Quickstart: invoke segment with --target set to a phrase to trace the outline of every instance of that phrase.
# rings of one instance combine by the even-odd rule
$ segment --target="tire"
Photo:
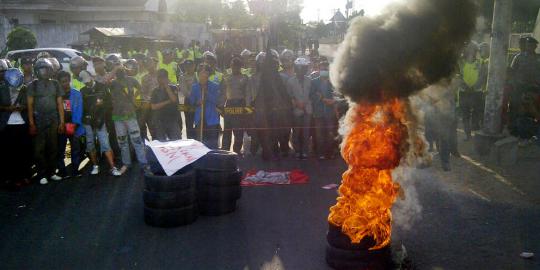
[[[202,184],[197,185],[197,198],[201,200],[208,201],[228,201],[237,200],[241,198],[241,190],[242,192],[241,186],[225,186],[221,187]]]
[[[327,241],[329,245],[335,248],[343,250],[367,250],[371,247],[375,245],[375,241],[371,238],[366,238],[362,239],[361,243],[355,244],[351,243],[351,241],[349,237],[341,231],[341,228],[329,223],[329,228],[327,234]]]
[[[326,253],[326,261],[333,269],[348,270],[378,270],[395,269],[392,259],[391,251],[390,247],[382,248],[384,249],[369,251],[371,250],[344,250],[335,248],[327,244]]]
[[[193,204],[196,200],[196,192],[195,188],[185,190],[170,192],[157,192],[145,190],[143,192],[143,199],[145,206],[152,208],[159,209],[167,209],[180,208],[188,206]]]
[[[197,219],[198,215],[198,209],[197,204],[192,204],[192,205],[180,208],[170,209],[158,209],[147,207],[144,208],[144,220],[146,224],[151,226],[168,228],[169,227],[176,227],[191,224]]]
[[[214,171],[198,170],[198,184],[202,184],[220,187],[235,186],[239,186],[242,179],[242,171],[238,170],[234,171]]]
[[[159,192],[170,192],[175,191],[188,190],[196,186],[196,174],[195,170],[189,168],[186,170],[180,170],[183,172],[177,175],[167,176],[153,175],[145,174],[144,178],[145,184],[146,189],[150,191]]]
[[[209,201],[199,200],[199,206],[200,214],[206,216],[218,216],[223,215],[234,212],[236,210],[237,206],[236,200],[222,201]]]
[[[150,171],[155,175],[166,175],[166,174],[156,157],[154,153],[149,146],[146,146],[145,149],[147,161],[147,163],[149,166],[150,167]]]
[[[238,168],[238,155],[233,152],[221,150],[214,150],[209,152],[194,163],[195,168],[199,170],[214,171],[236,171]]]

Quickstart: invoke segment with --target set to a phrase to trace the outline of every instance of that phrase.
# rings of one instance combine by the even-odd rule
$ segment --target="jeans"
[[[139,108],[137,111],[137,118],[143,139],[148,139],[149,136],[148,131],[149,130],[151,136],[155,136],[155,128],[153,125],[152,120],[151,109],[149,108]]]
[[[203,134],[202,143],[206,145],[208,148],[213,149],[219,149],[218,143],[219,139],[220,127],[219,125],[209,125],[211,126],[206,126],[203,130]],[[199,124],[196,128],[196,130],[200,135],[200,127]]]
[[[47,127],[39,129],[36,135],[33,139],[33,152],[36,165],[38,179],[50,177],[55,174],[55,170],[57,166],[58,156],[58,123],[54,122]]]
[[[79,166],[81,161],[81,142],[79,136],[75,136],[68,137],[63,134],[59,134],[58,139],[58,148],[59,152],[58,157],[58,170],[59,174],[63,176],[67,176],[67,174],[64,160],[65,158],[65,152],[68,139],[71,147],[71,155],[72,175],[77,175]]]
[[[308,154],[309,150],[309,145],[310,129],[312,114],[305,114],[298,116],[294,116],[293,140],[293,144],[296,154]]]
[[[194,112],[184,112],[186,129],[186,134],[188,139],[197,139],[197,134],[196,130],[194,126],[194,122],[195,114]]]
[[[243,138],[246,119],[245,115],[226,115],[224,121],[224,129],[222,141],[222,149],[229,151],[231,146],[232,134],[234,134],[233,152],[240,153],[242,148],[243,142]],[[227,100],[227,107],[243,107],[245,104],[244,100]]]
[[[153,135],[154,135],[153,139],[155,140],[162,141],[171,141],[180,140],[181,138],[181,130],[180,126],[178,122],[172,122],[160,121],[156,116],[153,120],[155,127]]]
[[[467,138],[471,138],[471,131],[480,129],[482,124],[484,107],[483,100],[483,93],[475,91],[460,92],[460,107],[464,129]]]
[[[16,181],[24,179],[30,179],[31,175],[31,165],[32,161],[31,154],[31,142],[28,133],[28,125],[24,124],[22,125],[7,125],[0,133],[0,146],[4,155],[3,162],[0,163],[0,167],[2,172],[2,182],[7,181]]]
[[[141,135],[137,120],[133,117],[132,119],[119,121],[114,121],[117,138],[121,153],[122,163],[126,166],[131,166],[131,155],[128,140],[128,135],[137,157],[138,162],[143,165],[146,165],[147,162],[144,150],[144,144]]]
[[[337,145],[335,140],[336,134],[335,132],[336,128],[336,120],[329,116],[324,117],[315,117],[314,119],[316,132],[317,144],[317,154],[320,156],[330,157],[334,155],[337,149]]]
[[[101,154],[112,150],[109,142],[109,136],[107,128],[105,124],[103,124],[101,128],[95,130],[89,125],[84,125],[84,126],[86,133],[86,150],[89,154],[90,153],[96,150],[96,146],[95,143],[96,139],[96,135],[99,142],[100,150]]]

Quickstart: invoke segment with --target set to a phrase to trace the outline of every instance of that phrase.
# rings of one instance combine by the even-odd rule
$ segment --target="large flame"
[[[380,249],[390,244],[391,228],[391,208],[398,195],[400,186],[392,181],[391,171],[399,165],[407,143],[406,108],[404,102],[396,99],[379,104],[356,104],[350,109],[348,119],[352,128],[344,139],[342,147],[342,156],[350,167],[344,174],[336,205],[331,207],[328,221],[335,226],[341,227],[343,232],[351,239],[352,243],[358,243],[366,237],[370,237],[375,241],[375,245],[369,249]]]

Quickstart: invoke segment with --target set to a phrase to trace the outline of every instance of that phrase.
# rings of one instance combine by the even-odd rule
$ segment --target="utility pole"
[[[475,146],[478,153],[484,155],[488,153],[493,143],[501,138],[502,124],[502,103],[505,84],[506,79],[509,38],[511,30],[512,4],[512,0],[495,0],[494,7],[491,40],[491,50],[488,69],[487,90],[487,94],[485,103],[484,124],[482,131],[475,135]]]

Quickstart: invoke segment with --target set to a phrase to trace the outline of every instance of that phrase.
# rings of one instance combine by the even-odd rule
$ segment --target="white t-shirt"
[[[8,120],[8,125],[21,125],[25,124],[25,122],[20,112],[12,112]],[[15,103],[19,94],[19,89],[13,88],[14,87],[9,87],[10,91],[11,103],[13,105],[17,105]]]

